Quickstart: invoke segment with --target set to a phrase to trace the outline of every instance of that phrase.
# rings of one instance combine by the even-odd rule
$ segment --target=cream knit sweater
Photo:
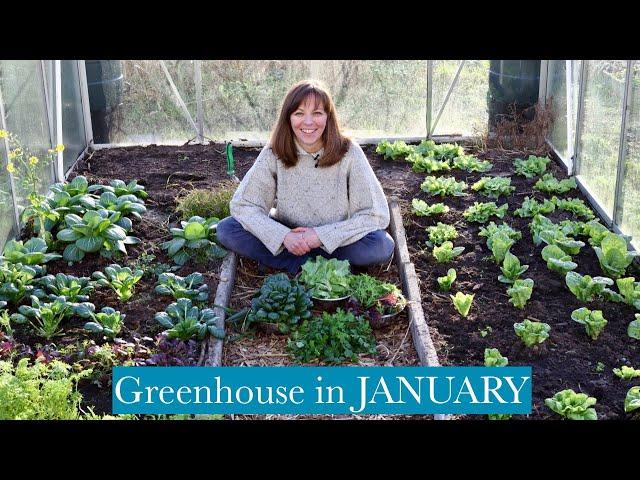
[[[308,153],[298,146],[298,163],[293,167],[287,168],[275,155],[268,144],[263,149],[235,192],[230,204],[231,215],[249,232],[259,239],[274,256],[284,250],[283,240],[293,227],[313,227],[322,243],[322,248],[331,254],[338,247],[353,243],[373,231],[386,228],[389,223],[389,211],[385,195],[361,147],[352,141],[347,152],[340,162],[330,167],[316,167],[315,155],[324,153],[322,149],[314,155]]]

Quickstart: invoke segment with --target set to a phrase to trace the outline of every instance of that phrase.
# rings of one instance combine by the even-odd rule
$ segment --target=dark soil
[[[623,412],[623,403],[627,390],[639,381],[625,382],[616,378],[611,370],[622,365],[640,366],[640,354],[637,343],[626,335],[627,324],[635,317],[633,307],[598,300],[585,306],[571,294],[560,275],[548,270],[540,255],[543,245],[534,247],[527,225],[530,220],[512,216],[526,195],[543,199],[541,193],[531,189],[535,181],[513,175],[512,184],[518,189],[507,200],[510,206],[504,221],[522,232],[523,237],[511,250],[529,269],[522,277],[535,280],[533,295],[523,311],[509,304],[505,284],[498,282],[499,267],[490,260],[484,238],[478,236],[480,225],[466,223],[461,213],[475,201],[492,201],[473,192],[466,197],[441,200],[452,209],[441,217],[416,217],[410,213],[411,198],[434,201],[418,188],[426,175],[412,172],[408,163],[383,161],[370,145],[365,151],[387,194],[399,196],[411,256],[421,280],[422,303],[441,363],[445,365],[483,365],[484,348],[493,347],[509,358],[509,365],[533,366],[533,413],[525,418],[544,419],[557,417],[544,404],[544,399],[567,387],[597,397],[596,410],[600,419],[627,419],[631,416]],[[118,178],[127,182],[136,178],[150,194],[146,202],[148,210],[141,221],[135,219],[132,234],[141,238],[141,244],[127,247],[128,256],[113,261],[93,255],[70,267],[63,260],[48,264],[48,273],[63,272],[86,277],[112,263],[134,265],[142,260],[141,254],[156,255],[152,263],[172,263],[158,244],[170,238],[169,227],[177,225],[176,200],[180,194],[194,188],[214,187],[227,178],[223,145],[189,145],[174,147],[152,145],[148,147],[131,147],[97,151],[75,168],[73,176],[83,173],[92,184]],[[156,276],[151,273],[137,284],[134,298],[122,304],[110,290],[98,290],[91,298],[97,309],[109,305],[127,315],[121,338],[131,344],[146,344],[149,351],[153,349],[153,336],[162,329],[153,319],[155,312],[162,311],[172,300],[153,294]],[[231,337],[225,351],[225,364],[289,364],[286,354],[280,354],[284,337],[259,333],[254,337]],[[381,365],[418,365],[404,313],[395,324],[375,333],[381,347],[376,358],[363,358],[362,364]],[[455,225],[459,234],[454,245],[466,247],[464,253],[450,264],[437,264],[428,251],[423,252],[427,226],[434,225],[439,221]],[[449,267],[456,268],[458,278],[451,290],[476,293],[470,316],[461,319],[447,295],[438,291],[435,277],[444,275]],[[513,324],[526,318],[535,319],[551,324],[550,338],[537,349],[527,349],[513,331]],[[239,265],[238,285],[231,306],[244,306],[264,277],[250,261]],[[596,342],[586,335],[584,327],[570,320],[571,311],[582,306],[601,310],[609,323]],[[494,163],[493,170],[485,174],[451,171],[452,175],[470,185],[484,175],[512,175],[512,155],[501,151],[488,151],[477,155]],[[96,413],[110,413],[111,387],[104,382],[99,386],[84,381],[80,388],[85,397],[83,405],[95,407]],[[574,259],[581,274],[602,275],[595,253],[588,243]],[[83,321],[75,320],[65,327],[65,336],[56,341],[56,346],[70,345],[95,338],[81,330]],[[198,270],[206,274],[212,300],[217,284],[219,261],[206,266],[186,265],[176,272],[182,276]],[[242,178],[260,151],[256,148],[235,148],[236,176]],[[16,339],[38,350],[43,342],[18,328]],[[262,346],[275,348],[273,356],[262,356],[267,350],[259,349],[251,360],[243,362],[242,356],[251,356],[256,339]],[[551,164],[549,168],[558,178],[566,178],[561,165]],[[570,217],[564,211],[547,215],[554,221]],[[397,273],[393,264],[387,275],[397,284]],[[578,190],[563,195],[585,199]],[[595,372],[598,361],[605,364],[605,372]]]
[[[634,308],[625,304],[597,300],[586,304],[577,300],[567,287],[561,275],[548,269],[540,253],[545,244],[534,246],[528,226],[531,219],[512,215],[526,196],[544,199],[544,194],[532,188],[538,178],[528,179],[515,175],[512,160],[520,155],[495,150],[478,153],[479,158],[489,160],[495,165],[490,172],[482,174],[453,170],[447,173],[471,186],[483,176],[511,176],[516,191],[506,199],[509,209],[503,221],[522,233],[523,238],[512,247],[511,252],[530,268],[521,277],[534,279],[533,295],[522,311],[508,303],[507,285],[498,281],[500,267],[489,258],[491,254],[483,237],[478,236],[480,224],[467,222],[461,213],[475,202],[495,201],[472,191],[465,197],[431,197],[419,188],[427,174],[414,173],[408,163],[384,161],[375,151],[375,147],[366,147],[365,151],[386,192],[400,197],[410,254],[421,280],[422,303],[428,325],[436,343],[441,364],[455,366],[483,366],[485,348],[498,348],[512,366],[533,366],[533,409],[529,419],[560,418],[544,405],[544,400],[565,388],[597,397],[595,408],[600,419],[629,419],[632,415],[624,413],[624,399],[629,388],[640,383],[637,379],[630,382],[619,380],[611,369],[625,365],[640,367],[640,351],[637,341],[627,336],[627,326],[634,318]],[[464,253],[449,264],[438,264],[431,255],[431,249],[423,250],[427,235],[425,228],[439,222],[455,225],[459,235],[453,245],[466,247]],[[513,324],[526,318],[542,321],[551,325],[550,337],[537,348],[528,349],[514,333]],[[463,319],[455,309],[448,294],[439,292],[436,277],[445,275],[452,266],[458,273],[451,292],[476,293],[469,317]],[[571,311],[584,306],[592,310],[601,310],[609,323],[595,342],[586,335],[584,326],[571,320]],[[573,259],[578,264],[577,273],[603,276],[595,251],[587,243]],[[451,208],[446,215],[419,218],[411,213],[411,201],[415,197],[431,203],[442,201]],[[562,166],[553,162],[546,169],[561,179],[567,177]],[[555,222],[573,217],[569,213],[557,210],[546,216]],[[558,196],[580,198],[589,203],[578,189]],[[606,365],[603,372],[596,372],[598,361]],[[501,197],[496,203],[501,206],[506,201]],[[483,338],[481,331],[488,331],[491,326],[490,332]],[[635,274],[628,269],[627,276]]]

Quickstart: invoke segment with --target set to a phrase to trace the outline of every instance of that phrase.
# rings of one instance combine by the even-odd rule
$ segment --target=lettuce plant
[[[498,280],[503,283],[513,284],[529,267],[529,265],[522,265],[517,257],[509,252],[508,251],[505,255],[502,265],[501,270],[503,274],[498,276]]]
[[[171,228],[170,230],[173,235],[173,239],[161,244],[162,249],[166,249],[168,254],[177,265],[184,265],[193,255],[197,262],[201,263],[213,258],[221,258],[225,256],[227,252],[216,243],[215,232],[219,220],[214,217],[206,219],[198,216],[193,216],[187,221],[181,221],[182,228]]]
[[[622,295],[626,303],[633,306],[640,311],[640,282],[635,282],[635,277],[628,277],[626,278],[620,278],[616,280],[616,282],[619,291]]]
[[[590,208],[585,204],[583,200],[576,198],[559,199],[554,195],[551,200],[557,207],[560,210],[567,211],[573,214],[578,217],[582,217],[588,220],[592,220],[595,216]]]
[[[64,296],[70,302],[89,302],[89,296],[94,290],[94,284],[89,277],[76,277],[72,275],[67,275],[63,273],[59,273],[55,275],[47,275],[39,279],[38,282],[42,289],[34,291],[34,295],[38,296],[39,298]]]
[[[521,232],[512,228],[506,223],[502,223],[501,225],[497,225],[492,221],[485,227],[480,228],[479,236],[487,238],[487,245],[491,250],[492,238],[499,234],[503,234],[515,241],[520,240],[522,236]]]
[[[349,294],[349,283],[351,275],[349,268],[349,263],[347,260],[327,259],[318,255],[315,260],[309,259],[302,266],[302,271],[299,280],[310,292],[313,297],[323,299],[331,299],[343,297]]]
[[[441,245],[446,241],[450,241],[455,239],[458,235],[457,230],[451,225],[446,224],[438,222],[436,226],[431,226],[426,228],[428,235],[429,240],[425,243],[431,247],[435,245]]]
[[[475,294],[465,294],[461,292],[457,292],[455,296],[449,295],[456,309],[460,314],[461,316],[466,317],[468,316]]]
[[[0,301],[11,303],[15,305],[19,303],[24,297],[33,293],[34,288],[33,283],[37,273],[35,269],[29,266],[19,264],[14,264],[0,263]]]
[[[390,143],[388,140],[384,140],[379,142],[376,148],[376,153],[382,154],[384,160],[394,160],[401,157],[405,157],[410,154],[414,152],[414,147],[408,145],[403,141],[395,141],[394,143]]]
[[[313,317],[304,321],[302,325],[292,333],[287,345],[288,349],[298,362],[309,362],[316,359],[331,364],[337,364],[349,360],[355,362],[359,360],[358,354],[362,353],[372,355],[376,353],[376,340],[372,332],[370,324],[360,316],[355,316],[350,312],[346,312],[339,308],[333,315],[323,311],[322,317]]]
[[[627,413],[635,410],[640,408],[640,386],[634,386],[627,392],[624,403],[624,408]]]
[[[449,196],[461,196],[468,195],[463,191],[468,189],[467,184],[463,181],[457,183],[454,177],[441,177],[427,176],[421,185],[421,190],[428,193],[432,196],[439,195],[442,197]]]
[[[609,233],[601,239],[600,247],[596,246],[593,247],[597,255],[603,273],[615,279],[624,276],[627,268],[636,256],[640,255],[640,252],[631,252],[627,251],[627,243],[623,237],[613,233]]]
[[[549,269],[555,271],[564,275],[568,272],[577,268],[577,264],[572,261],[572,257],[564,252],[561,248],[556,245],[548,245],[543,248],[541,253],[542,257],[546,262]]]
[[[586,302],[590,302],[597,296],[602,296],[606,286],[610,286],[613,285],[613,280],[605,277],[592,277],[588,275],[583,276],[575,272],[570,271],[566,274],[565,279],[566,284],[577,299]]]
[[[600,246],[602,241],[604,237],[611,233],[608,228],[603,225],[596,218],[586,223],[583,230],[584,235],[589,236],[589,244],[593,246]]]
[[[93,273],[93,278],[97,280],[97,285],[109,287],[115,291],[119,300],[126,301],[134,294],[134,285],[143,277],[143,271],[139,269],[134,271],[129,267],[122,267],[117,264],[112,264],[106,267],[104,273],[98,271]]]
[[[311,308],[313,304],[307,291],[296,281],[290,281],[286,274],[280,273],[266,278],[260,289],[251,301],[251,309],[247,316],[249,324],[256,322],[276,323],[280,332],[285,333],[289,332],[291,328],[299,325],[302,321],[311,317]]]
[[[118,212],[111,212],[104,209],[86,212],[82,218],[74,214],[68,214],[63,218],[68,228],[59,231],[57,235],[58,240],[69,244],[63,252],[63,257],[66,261],[73,262],[82,260],[86,253],[93,253],[98,252],[103,256],[110,259],[115,251],[127,254],[125,245],[140,243],[140,238],[128,236],[123,228],[116,224],[122,214]]]
[[[522,322],[518,323],[514,323],[514,330],[517,336],[520,337],[524,344],[529,347],[542,343],[549,337],[550,326],[546,323],[533,321],[526,319]]]
[[[116,337],[121,331],[126,315],[122,314],[110,307],[103,307],[99,313],[95,313],[86,308],[83,312],[90,312],[89,318],[93,318],[93,321],[85,323],[84,329],[94,333],[101,334],[111,339]]]
[[[437,159],[444,160],[442,159],[450,160],[464,155],[465,153],[463,147],[456,144],[445,143],[441,144],[436,144],[433,148],[433,156]]]
[[[412,213],[418,216],[429,216],[433,215],[447,213],[450,208],[442,203],[436,203],[429,205],[425,201],[418,199],[414,198],[412,201]]]
[[[532,178],[544,173],[548,164],[551,160],[546,157],[541,157],[531,155],[525,160],[517,157],[514,161],[515,170],[516,174],[528,178]]]
[[[537,181],[533,188],[546,193],[557,194],[565,193],[572,189],[576,189],[578,187],[574,177],[570,177],[569,179],[557,180],[552,174],[548,173],[541,177],[542,178]]]
[[[532,290],[535,282],[531,279],[516,279],[514,282],[512,287],[507,289],[507,293],[509,296],[509,302],[513,304],[516,308],[523,309],[527,302],[530,298],[532,294]]]
[[[468,172],[479,172],[483,173],[488,171],[492,169],[493,164],[488,161],[482,161],[475,157],[471,155],[462,155],[453,159],[453,167],[459,169],[464,170]]]
[[[498,349],[494,348],[485,348],[484,353],[484,365],[487,367],[503,367],[508,365],[508,358],[501,355]]]
[[[586,332],[591,339],[596,340],[608,322],[604,317],[601,310],[590,310],[585,307],[583,307],[573,311],[571,315],[571,319],[585,326]]]
[[[181,277],[172,273],[163,273],[159,275],[157,284],[155,288],[155,292],[161,295],[167,295],[172,296],[176,299],[181,298],[188,298],[195,302],[203,302],[207,300],[209,295],[209,286],[204,282],[204,278],[202,274],[197,271],[185,277]]]
[[[637,340],[640,340],[640,314],[635,314],[635,320],[631,321],[628,327],[627,333],[629,337],[633,338]]]
[[[640,378],[640,370],[632,367],[624,366],[620,368],[614,368],[613,373],[619,378],[623,380],[631,380],[635,378]]]
[[[555,209],[555,205],[553,202],[546,199],[541,203],[535,200],[535,198],[531,198],[527,196],[523,201],[520,208],[516,209],[513,214],[523,218],[528,217],[534,217],[539,214],[548,213],[552,213]]]
[[[412,163],[412,170],[417,173],[429,173],[443,171],[450,171],[451,168],[447,160],[439,161],[432,157],[424,157],[417,153],[412,153],[407,158],[408,162]]]
[[[515,187],[511,186],[511,177],[482,177],[480,180],[472,185],[471,190],[478,191],[491,198],[498,198],[502,195],[509,196],[515,189]]]
[[[487,239],[487,243],[492,253],[492,257],[495,262],[499,265],[503,263],[507,253],[510,253],[510,248],[515,243],[514,240],[504,233],[499,232]]]
[[[570,420],[597,420],[597,414],[594,408],[590,408],[597,403],[596,398],[587,395],[583,393],[577,393],[571,389],[567,389],[557,393],[551,398],[545,399],[545,405],[554,412]]]
[[[191,300],[187,298],[180,298],[176,302],[172,303],[162,312],[156,313],[154,319],[164,327],[169,330],[166,330],[168,338],[178,338],[182,340],[188,340],[192,338],[203,340],[208,332],[217,338],[225,338],[224,329],[216,327],[216,323],[218,319],[213,310],[208,308],[201,309],[193,305]]]
[[[447,270],[447,275],[442,277],[437,277],[438,284],[441,291],[449,291],[453,283],[456,279],[457,275],[455,269],[451,268]]]
[[[474,204],[465,210],[463,213],[464,218],[469,222],[484,223],[488,222],[491,216],[495,216],[502,219],[508,211],[508,204],[504,204],[498,208],[495,202],[490,202],[484,203],[474,202]]]
[[[432,255],[436,259],[438,263],[447,263],[451,261],[456,257],[460,255],[465,249],[465,247],[453,247],[453,243],[449,241],[445,241],[442,245],[433,247]]]

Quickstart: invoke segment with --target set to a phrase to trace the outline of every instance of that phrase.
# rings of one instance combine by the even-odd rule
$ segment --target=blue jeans
[[[259,239],[244,229],[240,223],[232,217],[227,217],[219,222],[217,226],[217,236],[218,242],[228,249],[233,251],[240,255],[250,258],[275,269],[283,269],[292,274],[297,273],[301,266],[310,258],[314,258],[318,255],[328,258],[336,258],[340,260],[349,260],[350,265],[365,266],[383,263],[391,258],[394,248],[394,240],[385,230],[379,230],[369,233],[359,240],[351,244],[337,248],[333,253],[329,254],[321,248],[314,249],[302,256],[296,256],[285,249],[279,254],[274,256]]]

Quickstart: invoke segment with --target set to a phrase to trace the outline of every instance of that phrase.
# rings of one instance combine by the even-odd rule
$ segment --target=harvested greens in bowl
[[[302,266],[302,271],[298,280],[302,284],[309,290],[312,297],[317,299],[328,300],[335,300],[344,299],[348,297],[350,293],[350,287],[349,283],[352,276],[349,269],[349,264],[348,260],[327,259],[321,256],[317,256],[315,260],[308,259]]]

